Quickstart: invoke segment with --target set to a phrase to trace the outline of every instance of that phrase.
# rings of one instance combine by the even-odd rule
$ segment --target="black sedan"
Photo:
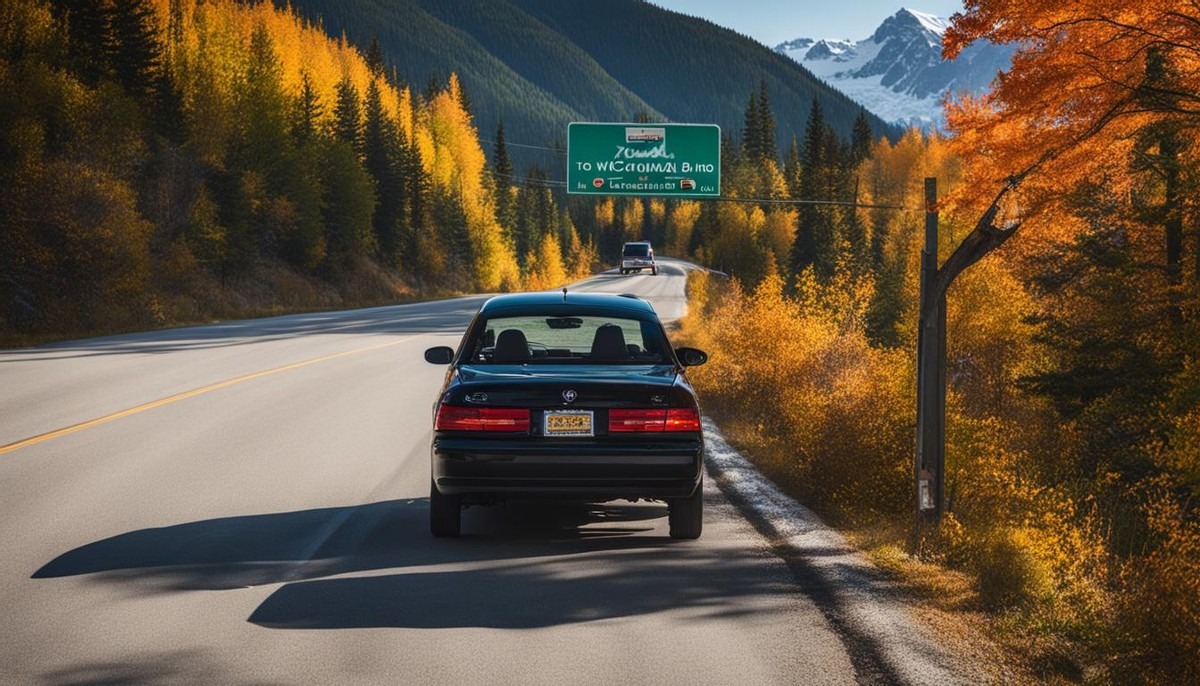
[[[588,501],[656,499],[668,502],[671,537],[697,539],[702,531],[702,468],[704,447],[696,395],[684,375],[684,366],[704,364],[706,354],[691,348],[673,349],[650,303],[633,296],[568,292],[534,293],[496,296],[484,303],[467,330],[457,351],[445,346],[427,349],[424,356],[430,363],[451,365],[435,406],[430,503],[431,532],[436,536],[458,536],[464,504],[489,504],[510,498],[580,499]]]

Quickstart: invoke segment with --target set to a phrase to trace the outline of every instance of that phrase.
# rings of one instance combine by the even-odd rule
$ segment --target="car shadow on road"
[[[633,511],[622,505],[549,504],[538,516],[536,507],[516,503],[510,508],[468,508],[464,514],[467,532],[476,531],[481,545],[449,547],[449,542],[433,539],[428,532],[428,498],[376,502],[364,505],[218,518],[129,532],[87,544],[62,554],[38,569],[31,578],[51,578],[95,573],[112,580],[137,580],[150,590],[217,590],[247,587],[321,575],[393,567],[405,567],[534,554],[552,554],[563,546],[574,551],[594,550],[609,545],[604,539],[636,532],[622,529],[590,530],[581,526],[592,517],[614,516],[636,521]],[[646,517],[664,516],[665,509],[640,507]]]
[[[460,539],[435,539],[428,534],[427,499],[378,502],[361,506],[223,518],[135,531],[87,544],[56,557],[31,575],[38,580],[90,574],[94,582],[126,585],[129,594],[235,589],[268,584],[283,584],[250,614],[249,621],[268,628],[434,627],[538,627],[687,608],[698,618],[773,611],[779,604],[754,600],[792,593],[789,576],[742,548],[670,540],[656,524],[667,512],[661,505],[514,503],[506,508],[470,508],[465,515],[467,535]]]
[[[248,619],[255,624],[276,629],[409,628],[534,628],[682,610],[693,620],[775,611],[771,603],[746,603],[751,596],[762,598],[785,591],[746,560],[725,566],[711,553],[672,545],[637,550],[620,556],[598,555],[582,560],[557,557],[528,559],[517,564],[492,565],[368,576],[341,577],[285,584],[260,604]]]

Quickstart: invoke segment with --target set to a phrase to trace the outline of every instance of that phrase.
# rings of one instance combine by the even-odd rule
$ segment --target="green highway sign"
[[[720,129],[717,125],[625,123],[573,123],[568,124],[567,191],[571,194],[692,197],[716,197],[720,195]]]

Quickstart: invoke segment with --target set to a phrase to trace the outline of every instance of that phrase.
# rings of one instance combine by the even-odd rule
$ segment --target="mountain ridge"
[[[481,138],[489,139],[502,119],[508,141],[534,147],[509,150],[519,167],[535,164],[559,177],[564,171],[565,125],[571,121],[630,121],[636,118],[720,125],[724,134],[739,139],[747,103],[762,81],[766,81],[777,120],[777,146],[781,154],[793,137],[802,138],[813,99],[821,100],[827,122],[846,140],[862,107],[794,62],[747,37],[702,19],[666,10],[639,0],[615,0],[599,5],[523,0],[291,0],[291,6],[311,20],[320,20],[330,33],[345,33],[350,41],[364,47],[377,37],[386,59],[408,82],[419,85],[431,77],[444,78],[451,71],[457,73],[471,99]],[[877,117],[869,116],[873,134],[895,136],[899,130]]]
[[[1014,48],[983,42],[972,44],[954,61],[944,60],[941,55],[942,38],[950,23],[946,19],[908,8],[903,8],[883,21],[871,36],[860,40],[799,38],[776,45],[775,51],[789,57],[886,120],[925,127],[940,127],[943,122],[942,101],[947,94],[965,91],[977,95],[986,90],[998,72],[1008,67]]]

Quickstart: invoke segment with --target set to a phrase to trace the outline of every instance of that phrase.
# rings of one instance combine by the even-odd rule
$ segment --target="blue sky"
[[[963,8],[960,0],[668,0],[649,0],[654,4],[676,11],[703,18],[750,36],[771,47],[784,41],[799,37],[860,39],[868,37],[883,20],[905,6],[924,12],[945,17]]]

